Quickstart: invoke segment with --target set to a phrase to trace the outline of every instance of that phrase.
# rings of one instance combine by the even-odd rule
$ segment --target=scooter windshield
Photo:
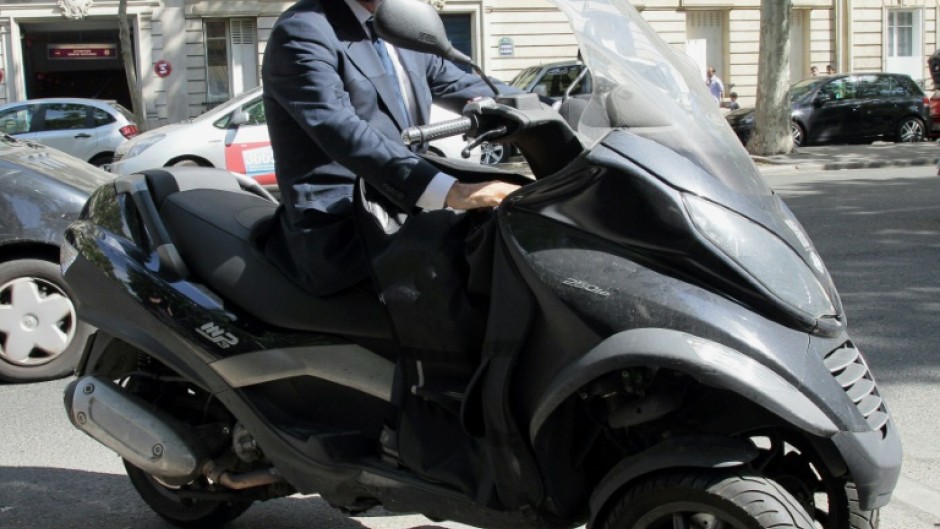
[[[627,0],[551,0],[567,15],[579,44],[582,57],[593,77],[593,94],[580,119],[577,131],[589,142],[597,142],[613,129],[623,129],[669,148],[696,164],[730,188],[742,193],[764,195],[772,193],[743,147],[720,113],[718,102],[706,87],[704,78],[689,57],[666,44],[645,21]]]

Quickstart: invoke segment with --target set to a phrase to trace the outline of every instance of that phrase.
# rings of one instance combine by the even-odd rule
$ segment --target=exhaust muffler
[[[202,474],[203,467],[208,460],[198,439],[188,434],[186,425],[152,407],[141,399],[123,391],[112,381],[96,376],[85,376],[70,383],[65,392],[65,405],[70,419],[74,426],[109,448],[135,466],[155,476],[168,485],[181,485],[190,482]]]

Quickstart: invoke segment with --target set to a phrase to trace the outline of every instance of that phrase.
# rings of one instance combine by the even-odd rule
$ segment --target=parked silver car
[[[133,115],[129,110],[114,101],[77,98],[42,98],[0,105],[0,131],[19,139],[35,141],[57,149],[97,166],[101,166],[110,163],[118,146],[137,135],[139,131]]]
[[[263,185],[275,185],[274,162],[262,100],[262,87],[256,87],[194,118],[181,123],[168,125],[148,131],[123,145],[117,150],[114,161],[108,168],[110,172],[123,175],[154,168],[174,166],[198,166],[222,168],[250,176]],[[429,143],[429,154],[460,159],[465,143],[460,137],[449,137]],[[431,122],[445,121],[459,116],[433,104],[430,115]],[[471,151],[471,159],[479,159],[480,152],[478,148]]]

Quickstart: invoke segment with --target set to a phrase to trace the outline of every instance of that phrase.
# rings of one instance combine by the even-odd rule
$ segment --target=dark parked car
[[[868,141],[886,137],[901,142],[923,141],[927,133],[926,127],[930,120],[928,99],[914,81],[908,75],[888,73],[864,73],[808,78],[793,84],[790,88],[791,116],[791,129],[795,146],[835,142]],[[754,108],[731,111],[725,117],[742,142],[746,143],[752,132],[754,124]]]
[[[64,231],[77,218],[91,192],[114,176],[62,152],[34,142],[19,141],[6,134],[0,134],[0,253],[0,380],[23,382],[55,378],[67,375],[74,370],[90,330],[89,326],[78,319],[70,288],[62,280],[59,263]]]

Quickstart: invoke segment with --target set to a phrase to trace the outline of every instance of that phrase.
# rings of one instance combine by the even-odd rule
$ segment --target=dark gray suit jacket
[[[380,228],[390,218],[415,213],[416,203],[438,170],[401,143],[400,132],[407,126],[392,77],[387,75],[369,37],[343,0],[302,0],[283,13],[272,30],[264,56],[262,72],[265,111],[276,162],[276,172],[283,204],[278,225],[272,232],[266,248],[270,257],[315,295],[329,295],[362,281],[368,276],[367,258],[356,227],[362,224],[361,210]],[[400,49],[401,61],[414,87],[419,124],[427,123],[431,100],[457,113],[472,97],[492,95],[482,80],[435,56]],[[354,184],[358,175],[364,182],[357,202],[363,207],[354,207]]]

